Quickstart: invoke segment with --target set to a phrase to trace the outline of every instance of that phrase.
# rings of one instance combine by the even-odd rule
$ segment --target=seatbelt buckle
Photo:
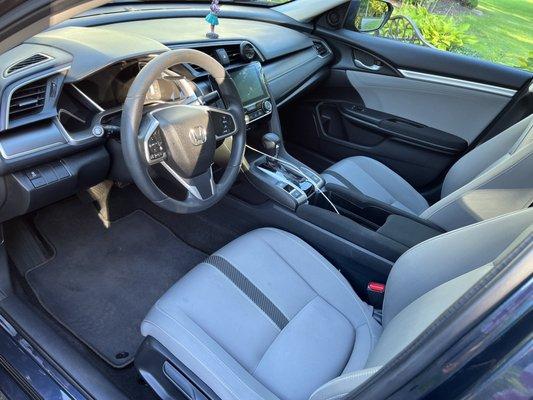
[[[369,282],[367,286],[367,293],[370,305],[378,309],[382,309],[384,298],[385,288],[386,288],[385,284],[376,282]]]

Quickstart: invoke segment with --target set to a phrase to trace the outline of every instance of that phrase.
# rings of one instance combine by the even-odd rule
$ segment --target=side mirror
[[[358,31],[367,33],[376,31],[382,28],[390,18],[394,7],[389,1],[383,0],[360,0],[359,5],[355,19],[355,27]]]

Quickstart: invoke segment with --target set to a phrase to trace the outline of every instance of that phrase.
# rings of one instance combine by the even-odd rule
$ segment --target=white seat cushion
[[[325,400],[339,399],[364,382],[408,346],[449,307],[497,265],[508,260],[501,253],[512,255],[525,239],[528,244],[533,236],[533,209],[528,209],[446,233],[416,246],[404,254],[395,264],[387,282],[383,312],[383,329],[372,317],[372,309],[357,297],[347,282],[333,266],[303,241],[288,233],[270,227],[254,231],[236,240],[195,268],[168,291],[152,308],[141,327],[143,335],[153,337],[191,370],[222,399],[254,399]]]
[[[380,334],[381,326],[372,318],[372,309],[358,298],[346,280],[328,261],[303,241],[288,233],[266,227],[244,235],[216,253],[185,276],[162,297],[149,313],[142,325],[142,334],[157,339],[223,399],[307,399],[320,386],[344,373],[352,372],[363,368]]]
[[[401,177],[389,168],[380,162],[367,157],[358,156],[345,159],[335,164],[323,173],[323,177],[326,182],[343,186],[350,190],[358,190],[364,195],[409,213],[419,215],[429,207],[427,201],[407,182]]]

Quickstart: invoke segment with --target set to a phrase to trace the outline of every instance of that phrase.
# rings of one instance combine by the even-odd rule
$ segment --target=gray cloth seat
[[[396,262],[387,285],[383,314],[383,327],[373,316],[373,309],[361,300],[338,270],[314,249],[294,235],[272,228],[259,229],[237,239],[196,267],[178,282],[155,304],[142,323],[142,335],[154,338],[223,399],[306,399],[321,400],[338,398],[366,380],[406,346],[449,306],[491,268],[491,262],[521,233],[533,224],[533,209],[473,225],[435,238],[410,250]]]
[[[380,162],[367,157],[358,156],[345,159],[328,168],[323,174],[326,183],[340,185],[356,194],[362,195],[385,205],[426,219],[440,226],[446,230],[451,230],[500,215],[529,207],[533,202],[533,180],[531,176],[533,169],[533,114],[474,149],[455,163],[449,171],[444,180],[441,192],[441,200],[431,206],[427,202],[412,186],[396,173]]]

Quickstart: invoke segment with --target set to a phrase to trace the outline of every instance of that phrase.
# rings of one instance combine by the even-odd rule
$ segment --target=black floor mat
[[[63,202],[45,209],[38,213],[35,219],[36,227],[55,249],[55,256],[50,260],[28,271],[25,277],[44,308],[76,336],[114,367],[122,367],[129,364],[142,340],[140,329],[141,321],[155,301],[173,284],[188,271],[204,259],[206,255],[181,241],[171,231],[142,211],[137,211],[113,223],[107,228],[90,205],[84,204],[77,199]]]

